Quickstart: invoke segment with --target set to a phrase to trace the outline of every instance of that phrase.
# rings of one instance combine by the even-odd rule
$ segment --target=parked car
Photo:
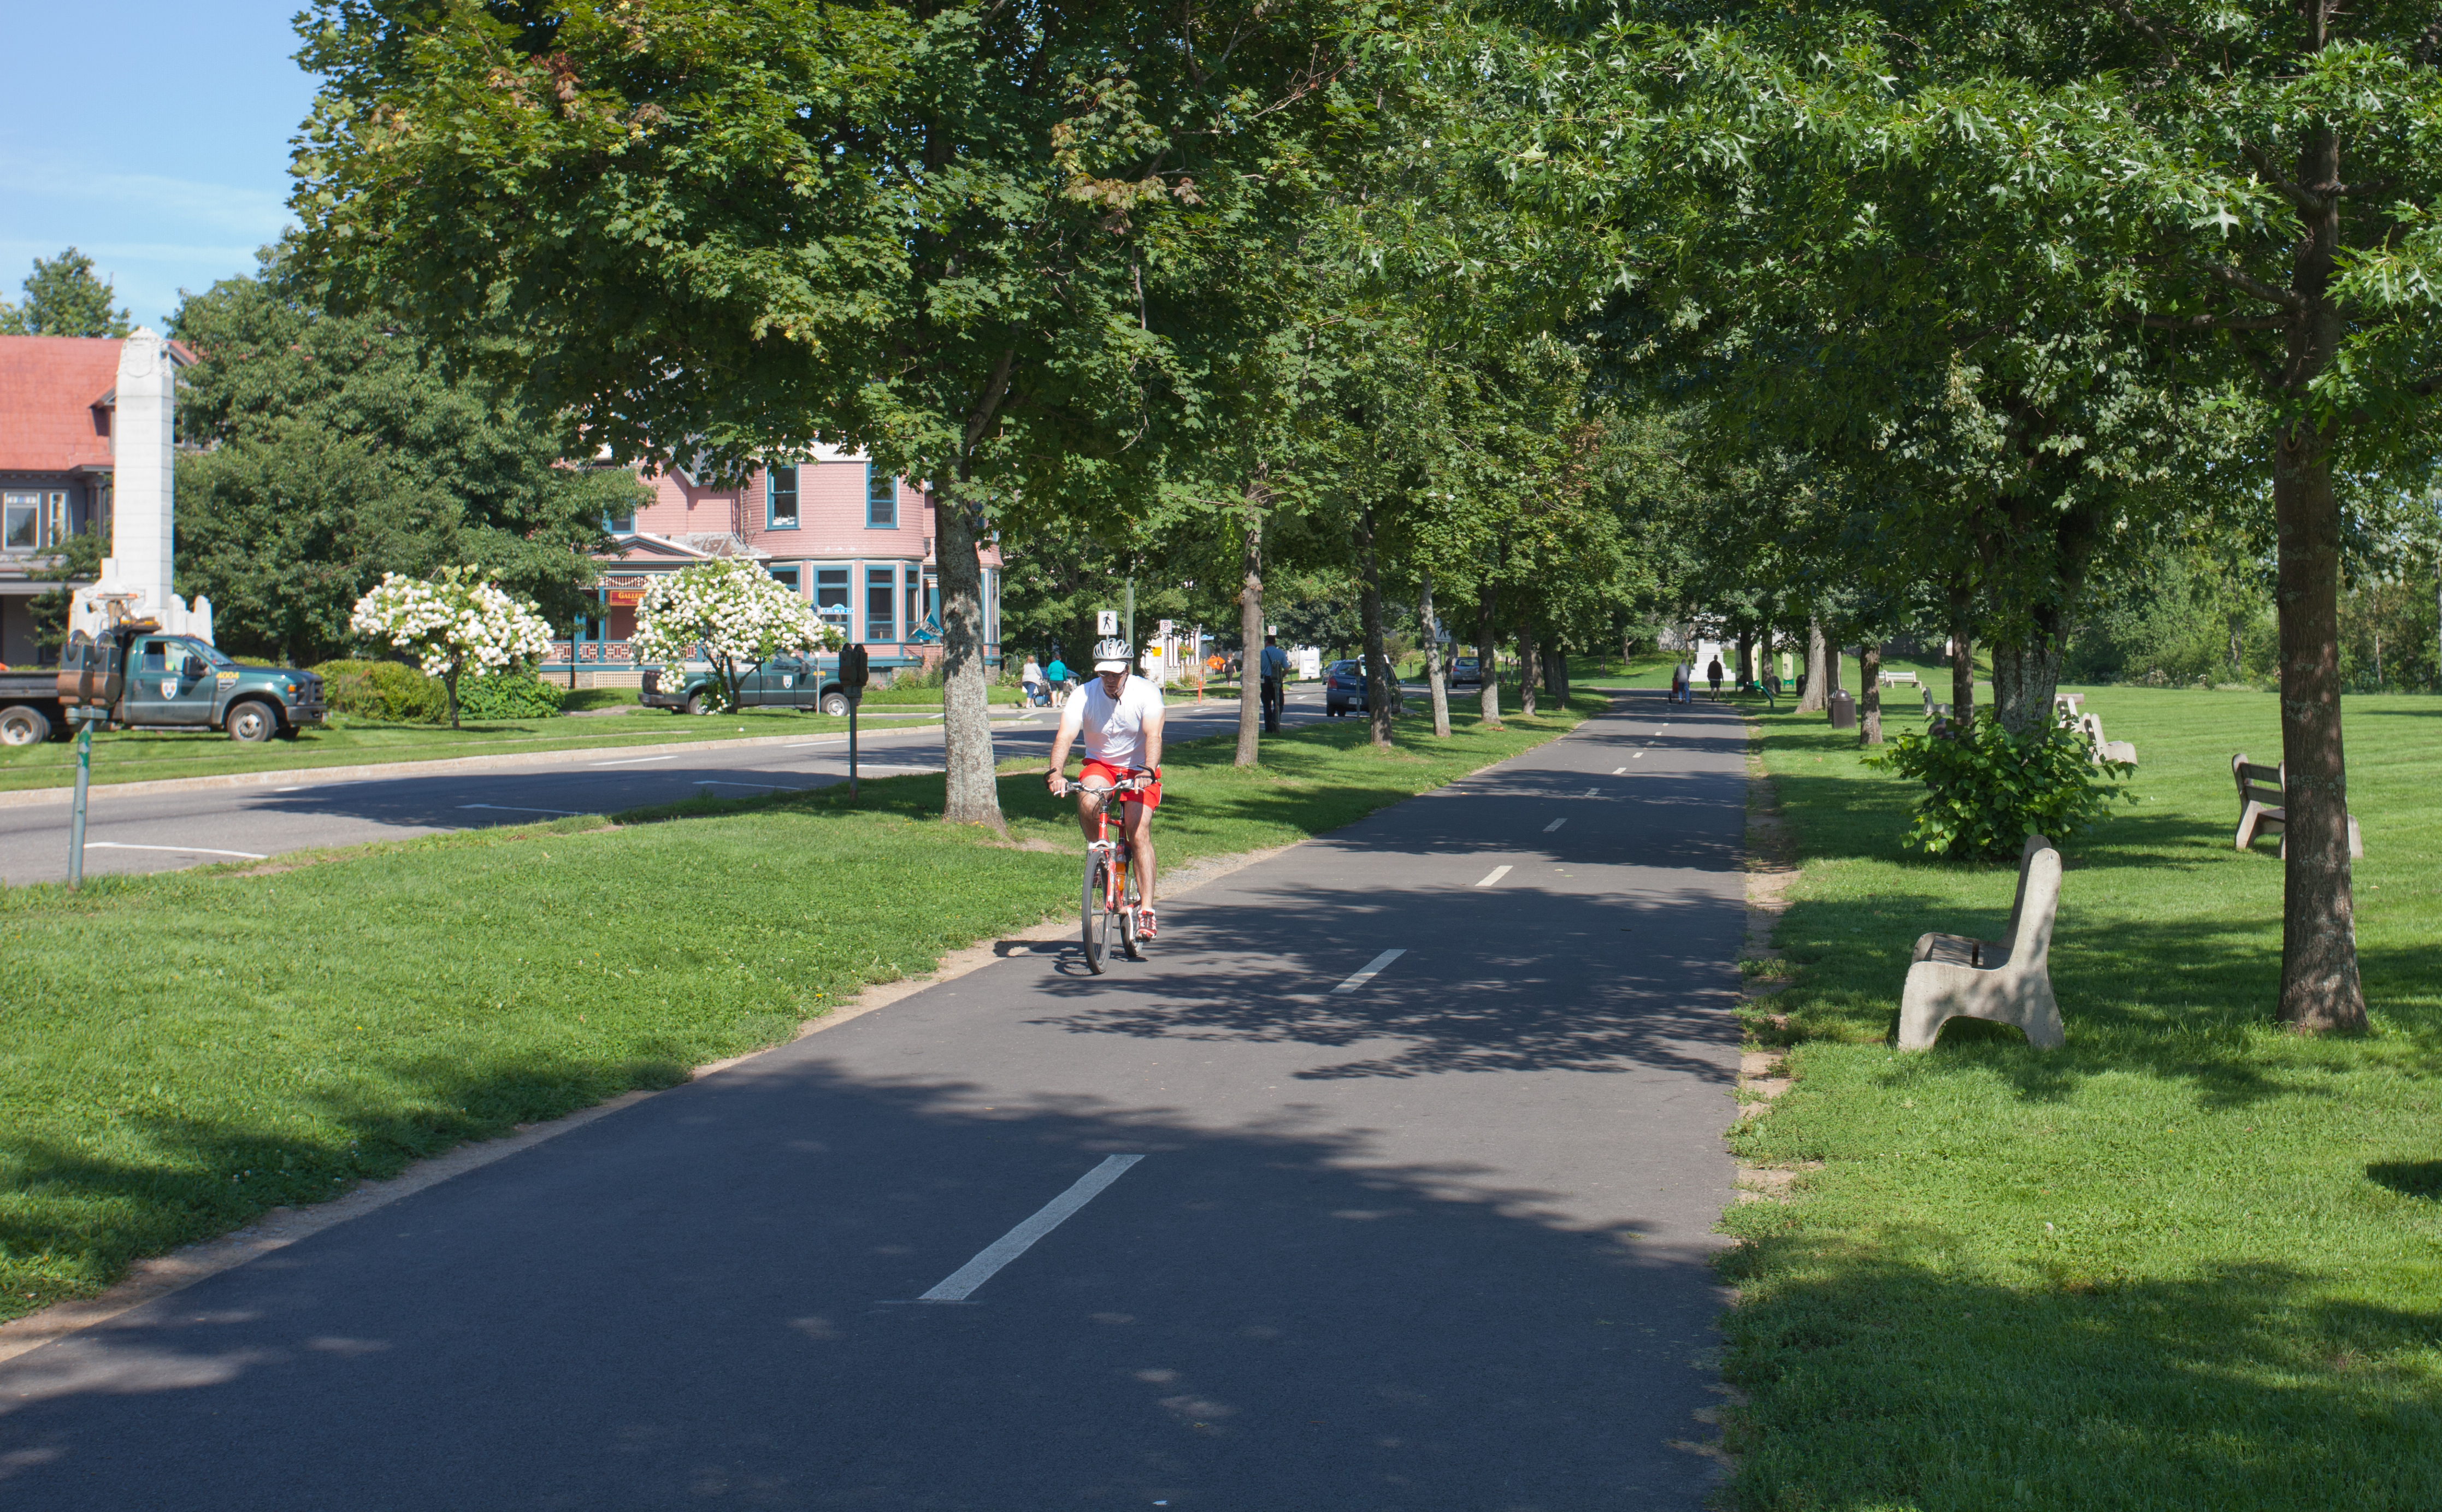
[[[835,658],[832,670],[824,672],[813,658],[783,656],[759,665],[741,678],[739,692],[741,706],[816,709],[835,717],[848,713],[848,699],[837,677]],[[645,671],[638,701],[645,706],[692,714],[706,714],[713,700],[706,696],[717,681],[714,671],[673,672],[664,668]]]
[[[322,722],[326,711],[324,686],[319,675],[295,668],[243,665],[195,636],[161,633],[153,621],[125,623],[104,633],[121,643],[124,691],[107,711],[107,728],[220,730],[243,744],[294,736],[301,725]],[[0,745],[28,745],[69,733],[56,670],[0,671]]]
[[[1361,660],[1349,659],[1331,663],[1324,669],[1325,708],[1327,716],[1336,717],[1344,713],[1368,712],[1365,673]],[[1395,683],[1391,689],[1393,713],[1397,713],[1404,704]]]
[[[1480,659],[1475,657],[1462,657],[1452,660],[1448,681],[1450,685],[1481,685],[1482,674]]]

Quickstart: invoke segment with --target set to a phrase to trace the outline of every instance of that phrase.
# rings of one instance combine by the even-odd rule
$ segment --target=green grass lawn
[[[336,715],[328,725],[301,729],[295,738],[248,747],[209,731],[111,731],[95,736],[92,771],[94,784],[510,754],[793,735],[811,737],[846,733],[847,721],[815,713],[758,709],[693,718],[637,707],[625,714],[465,722],[464,728],[386,722]],[[0,792],[63,786],[73,782],[76,749],[71,741],[55,740],[35,746],[0,747]],[[939,719],[938,697],[932,706],[868,705],[860,716],[866,722]]]
[[[108,1284],[131,1260],[231,1229],[272,1206],[313,1202],[454,1144],[686,1076],[689,1066],[777,1042],[865,984],[927,971],[943,952],[1074,908],[1081,847],[1070,804],[1049,799],[1035,760],[1000,785],[1012,840],[1048,840],[1051,851],[994,844],[987,833],[928,821],[942,801],[939,775],[866,781],[856,803],[836,788],[792,798],[685,804],[606,823],[594,817],[407,842],[253,866],[91,880],[81,894],[47,885],[0,890],[0,1319]],[[1412,717],[1390,753],[1376,753],[1360,721],[1333,721],[1266,738],[1262,768],[1231,768],[1234,735],[1169,749],[1158,836],[1165,864],[1286,843],[1334,827],[1552,738],[1578,721],[1572,712],[1485,731],[1464,719],[1447,742]]]
[[[2232,751],[2278,757],[2277,702],[2269,694],[2102,688],[2088,696],[2110,736],[2138,744],[2137,804],[2070,847],[2050,969],[2068,1033],[2067,1049],[2038,1054],[2011,1029],[1955,1020],[1935,1051],[1904,1055],[1886,1047],[1913,939],[1926,929],[1996,936],[2013,896],[2013,868],[1928,863],[1899,849],[1914,785],[1860,767],[1852,737],[1813,717],[1761,716],[1762,754],[1805,861],[1777,934],[1793,984],[1750,1010],[1759,1041],[1790,1045],[1795,1085],[1735,1136],[1742,1156],[1766,1164],[1823,1163],[1799,1178],[1792,1201],[1736,1208],[1726,1375],[1751,1397],[1730,1425],[1737,1506],[1762,1509],[2442,1507],[2442,699],[2367,696],[2345,703],[2352,800],[2369,853],[2356,868],[2359,945],[2376,1031],[2362,1038],[2302,1039],[2275,1027],[2282,868],[2271,843],[2235,854]]]

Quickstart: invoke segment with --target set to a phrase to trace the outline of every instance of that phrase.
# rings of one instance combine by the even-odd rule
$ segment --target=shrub
[[[346,660],[325,663],[313,669],[324,680],[327,702],[335,710],[353,717],[394,722],[439,723],[447,720],[446,695],[441,683],[400,663]]]
[[[501,673],[465,680],[459,688],[462,716],[483,720],[521,720],[556,716],[561,712],[566,690],[525,673]]]
[[[2041,831],[2057,845],[2100,821],[2113,797],[2134,798],[2103,777],[2124,777],[2134,771],[2132,763],[2094,761],[2086,741],[2068,724],[2014,737],[1988,716],[1971,720],[1963,729],[1954,724],[1938,737],[1913,730],[1898,737],[1866,761],[1921,779],[1928,791],[1917,805],[1915,823],[1902,844],[1932,854],[1959,859],[2016,857],[2030,829]]]
[[[401,663],[346,660],[324,663],[313,670],[324,680],[327,700],[331,708],[349,716],[390,722],[444,724],[449,721],[446,691],[442,682]],[[524,673],[465,679],[460,688],[462,715],[482,719],[502,720],[548,717],[560,712],[564,690]]]

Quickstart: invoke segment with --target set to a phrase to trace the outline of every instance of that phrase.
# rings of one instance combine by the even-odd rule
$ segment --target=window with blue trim
[[[896,641],[894,610],[896,567],[887,565],[867,567],[866,640],[869,643],[890,643]]]
[[[895,477],[881,474],[868,464],[866,496],[868,528],[897,529],[897,481]]]
[[[850,630],[851,569],[846,566],[827,566],[814,568],[814,606],[816,613],[826,624],[835,627],[845,635]]]
[[[603,523],[607,533],[617,535],[626,535],[634,533],[635,512],[632,507],[624,513],[605,515]]]
[[[767,472],[767,529],[797,529],[799,524],[798,468],[794,465],[770,467]]]
[[[799,592],[800,588],[799,568],[793,566],[775,566],[768,569],[774,578],[787,586],[793,594]]]

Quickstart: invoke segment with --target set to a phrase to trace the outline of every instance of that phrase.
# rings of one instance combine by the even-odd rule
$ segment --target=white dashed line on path
[[[1513,869],[1508,864],[1497,867],[1473,885],[1480,887],[1488,886],[1496,884],[1504,876]]]
[[[1543,832],[1548,833],[1558,830],[1566,823],[1565,817],[1553,821],[1545,827]]]
[[[1582,795],[1583,797],[1590,798],[1600,796],[1601,791],[1598,786],[1594,788],[1589,788]]]
[[[1331,990],[1335,993],[1352,993],[1364,985],[1405,953],[1404,949],[1391,949],[1380,954],[1360,970]]]
[[[1139,1153],[1110,1157],[919,1299],[930,1303],[957,1303],[965,1301],[970,1294],[1101,1193],[1144,1157]]]
[[[628,758],[621,760],[589,763],[590,766],[599,768],[671,760],[677,757],[673,755]]]
[[[1624,774],[1628,769],[1624,766],[1623,767],[1614,769],[1613,774]]]

